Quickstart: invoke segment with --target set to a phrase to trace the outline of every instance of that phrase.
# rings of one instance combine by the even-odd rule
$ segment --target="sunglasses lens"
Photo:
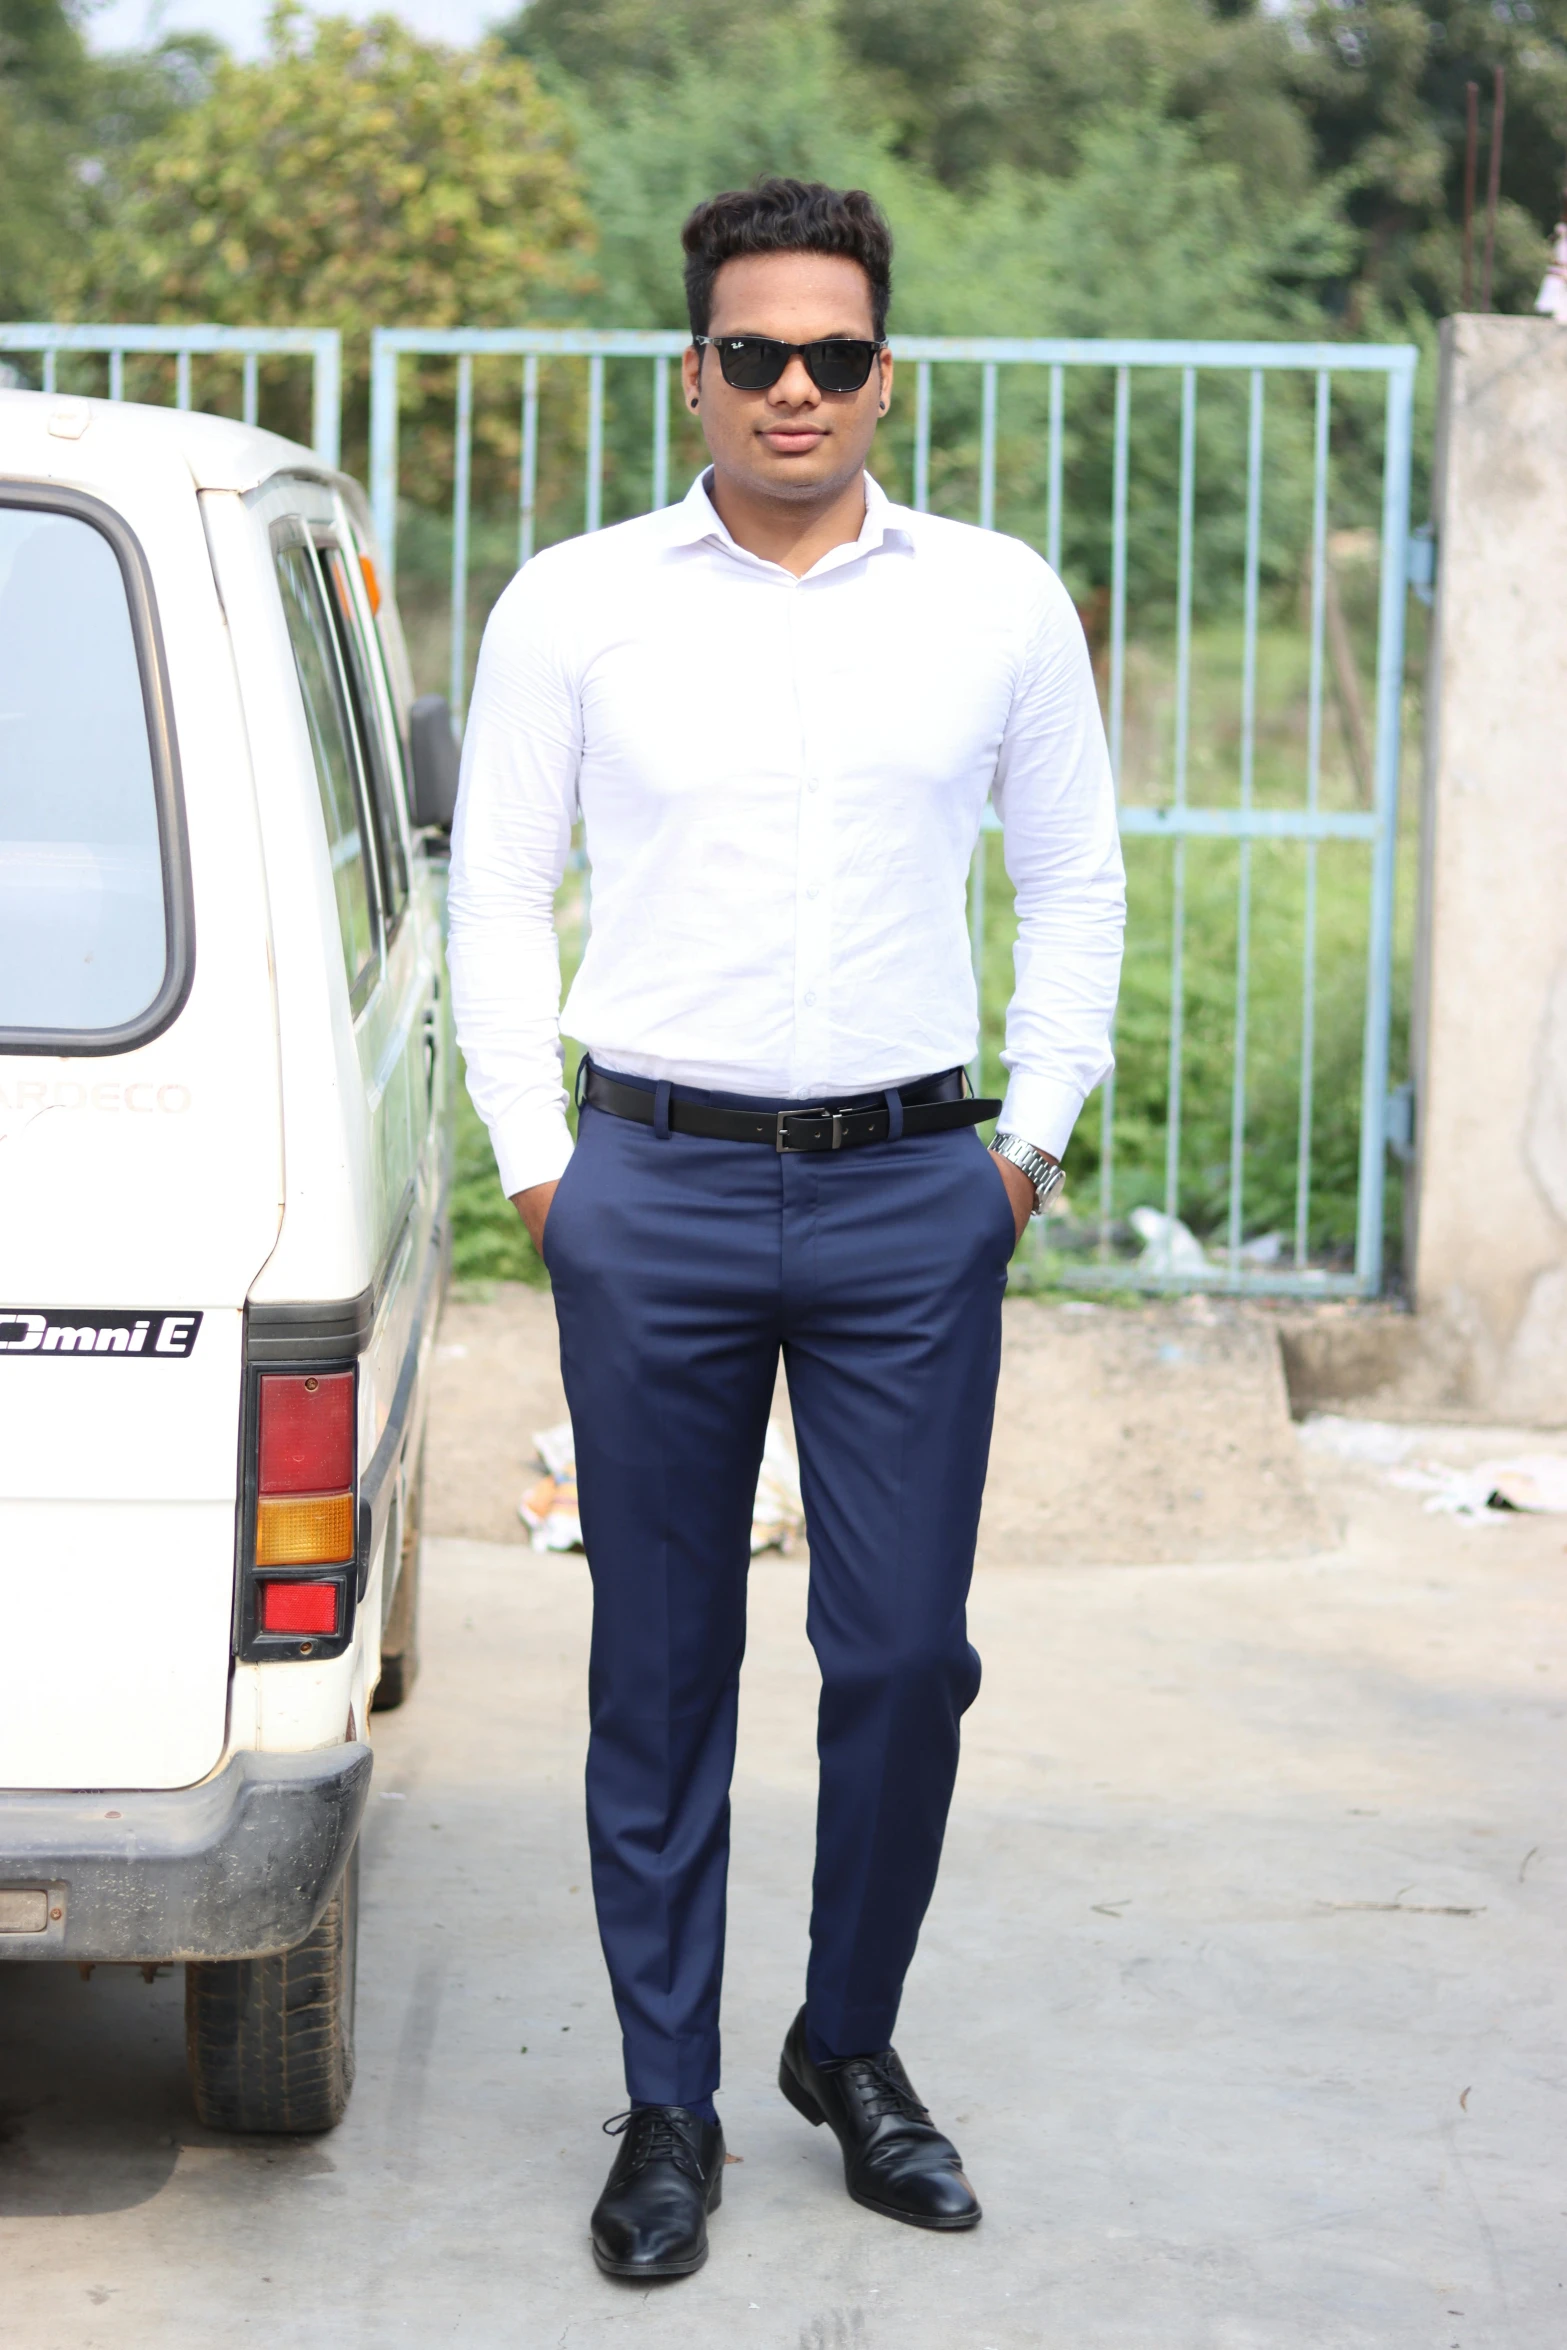
[[[718,340],[718,351],[724,380],[732,389],[755,390],[770,388],[780,377],[787,359],[787,348],[782,343],[761,337],[733,337]]]
[[[819,389],[831,393],[857,392],[867,381],[877,348],[874,343],[853,340],[816,342],[809,346],[806,354],[809,370]]]

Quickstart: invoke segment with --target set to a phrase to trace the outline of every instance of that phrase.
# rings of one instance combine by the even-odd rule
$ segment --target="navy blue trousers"
[[[904,1979],[935,1881],[958,1757],[960,1719],[980,1685],[964,1617],[991,1430],[1013,1212],[998,1170],[973,1128],[806,1156],[657,1130],[583,1107],[577,1148],[551,1207],[545,1233],[576,1452],[584,1540],[594,1588],[587,1807],[597,1917],[623,2035],[628,2093],[637,2102],[691,2104],[717,2088],[729,1821],[753,1498],[781,1348],[794,1418],[811,1556],[807,1630],[821,1671],[817,1845],[806,1996],[812,2036],[831,2053],[874,2051],[891,2042]]]

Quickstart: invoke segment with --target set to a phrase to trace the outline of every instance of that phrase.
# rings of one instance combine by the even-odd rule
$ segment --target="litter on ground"
[[[523,1495],[518,1514],[530,1530],[531,1547],[538,1552],[565,1552],[583,1548],[578,1502],[574,1439],[569,1419],[533,1436],[543,1473]],[[779,1424],[769,1420],[753,1509],[750,1543],[751,1555],[774,1548],[787,1553],[805,1525],[797,1467],[787,1435]]]
[[[1489,1458],[1467,1465],[1432,1457],[1441,1440],[1440,1430],[1322,1415],[1307,1419],[1299,1433],[1309,1448],[1383,1469],[1390,1484],[1424,1495],[1427,1512],[1452,1515],[1469,1524],[1497,1523],[1509,1513],[1567,1514],[1567,1453],[1521,1453]]]

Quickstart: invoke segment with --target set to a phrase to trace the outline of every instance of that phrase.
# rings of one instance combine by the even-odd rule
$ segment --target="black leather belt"
[[[885,1095],[767,1109],[746,1109],[705,1102],[671,1088],[668,1103],[668,1126],[673,1131],[707,1138],[767,1144],[780,1153],[832,1151],[888,1141],[891,1137],[891,1115]],[[1000,1113],[1001,1101],[963,1094],[964,1073],[955,1070],[899,1089],[904,1137],[975,1125]],[[582,1096],[594,1109],[650,1126],[656,1122],[655,1091],[619,1082],[589,1064]]]

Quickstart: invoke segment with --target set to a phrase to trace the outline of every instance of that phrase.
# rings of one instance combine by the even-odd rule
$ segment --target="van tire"
[[[209,2128],[234,2132],[304,2134],[329,2130],[342,2119],[353,2082],[359,1852],[357,1841],[337,1889],[317,1925],[302,1942],[280,1955],[233,1961],[186,1964],[186,2032],[188,2069],[198,2117]]]
[[[423,1480],[423,1450],[408,1485],[404,1509],[399,1576],[382,1634],[380,1677],[371,1700],[371,1711],[388,1712],[401,1707],[412,1693],[419,1672],[418,1624]]]

